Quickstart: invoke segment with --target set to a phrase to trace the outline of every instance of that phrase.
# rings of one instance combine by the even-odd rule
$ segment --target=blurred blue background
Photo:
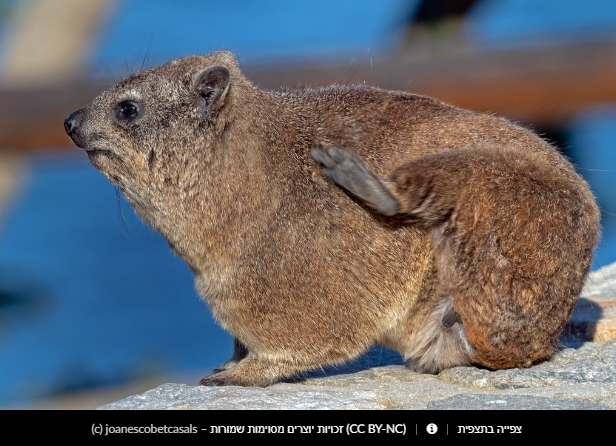
[[[47,150],[43,141],[37,149],[17,152],[4,148],[19,168],[7,168],[7,175],[18,170],[13,194],[4,200],[0,223],[0,407],[28,406],[58,396],[145,380],[156,385],[172,378],[196,385],[196,379],[231,356],[232,339],[218,327],[194,291],[191,272],[168,248],[164,239],[141,222],[111,184],[91,166],[83,154],[71,149],[66,137],[66,150]],[[440,39],[442,31],[432,32],[444,17],[414,21],[423,2],[416,0],[300,0],[292,2],[280,0],[174,1],[119,0],[106,3],[81,55],[80,79],[109,83],[145,66],[154,66],[182,56],[226,49],[237,53],[241,66],[250,69],[300,65],[321,66],[386,61],[407,50],[415,39]],[[524,50],[531,47],[560,46],[574,43],[616,40],[616,3],[602,0],[487,0],[471,2],[464,14],[453,13],[456,31],[475,52],[497,52],[504,49]],[[554,133],[549,133],[585,175],[602,206],[604,234],[593,268],[616,261],[615,183],[616,105],[602,104],[580,110]],[[0,0],[0,77],[10,68],[20,24],[31,2]],[[426,45],[423,58],[442,48]],[[413,26],[429,30],[420,37],[413,33]],[[57,115],[57,125],[61,127],[64,115]],[[7,73],[5,89],[12,88]],[[93,398],[93,406],[105,402]],[[16,86],[13,91],[24,91],[24,86]]]

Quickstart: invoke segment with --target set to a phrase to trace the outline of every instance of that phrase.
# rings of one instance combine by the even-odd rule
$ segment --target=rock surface
[[[456,367],[435,375],[418,374],[404,367],[401,356],[387,350],[375,348],[362,358],[340,369],[331,369],[319,374],[313,374],[300,381],[280,383],[267,388],[213,387],[188,386],[183,384],[165,384],[147,392],[104,405],[98,409],[433,409],[483,409],[487,410],[510,409],[616,409],[616,338],[616,263],[591,274],[575,312],[563,338],[564,348],[550,360],[528,369],[490,371],[473,367]]]
[[[590,274],[581,295],[577,306],[569,322],[566,333],[574,333],[584,341],[602,342],[616,338],[616,262]]]

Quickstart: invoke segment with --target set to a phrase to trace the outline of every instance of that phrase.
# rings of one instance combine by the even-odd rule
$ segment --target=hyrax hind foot
[[[398,200],[392,195],[384,184],[382,179],[375,175],[353,151],[345,148],[331,147],[327,149],[315,148],[311,152],[313,159],[324,166],[323,171],[324,175],[333,180],[339,185],[354,195],[363,200],[371,207],[383,214],[389,216],[393,215],[399,211],[400,207]]]

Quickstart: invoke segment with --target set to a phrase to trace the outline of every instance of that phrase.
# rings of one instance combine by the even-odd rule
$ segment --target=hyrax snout
[[[196,288],[222,326],[236,337],[233,358],[200,382],[205,385],[266,386],[296,373],[353,359],[375,343],[400,351],[415,370],[434,373],[455,365],[474,364],[494,369],[529,366],[549,357],[572,310],[590,267],[598,235],[599,212],[589,188],[565,158],[537,135],[505,120],[460,109],[428,97],[368,87],[341,87],[273,92],[258,89],[243,76],[232,53],[220,52],[201,57],[188,57],[128,77],[67,118],[64,127],[77,146],[85,150],[92,164],[117,186],[142,218],[166,237],[170,246],[194,271]]]

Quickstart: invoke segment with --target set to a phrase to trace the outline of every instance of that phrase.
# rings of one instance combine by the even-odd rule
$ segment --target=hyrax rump
[[[599,212],[587,185],[555,149],[532,132],[501,119],[464,110],[428,97],[367,87],[342,87],[276,92],[259,90],[243,76],[232,53],[219,52],[201,57],[188,57],[128,77],[67,118],[64,127],[76,145],[84,149],[93,165],[118,186],[140,216],[166,237],[170,246],[193,270],[197,289],[217,319],[236,339],[233,358],[200,382],[205,385],[267,386],[293,374],[355,358],[375,343],[400,351],[416,370],[434,373],[454,365],[474,364],[494,369],[529,366],[549,357],[581,291],[598,237]]]

